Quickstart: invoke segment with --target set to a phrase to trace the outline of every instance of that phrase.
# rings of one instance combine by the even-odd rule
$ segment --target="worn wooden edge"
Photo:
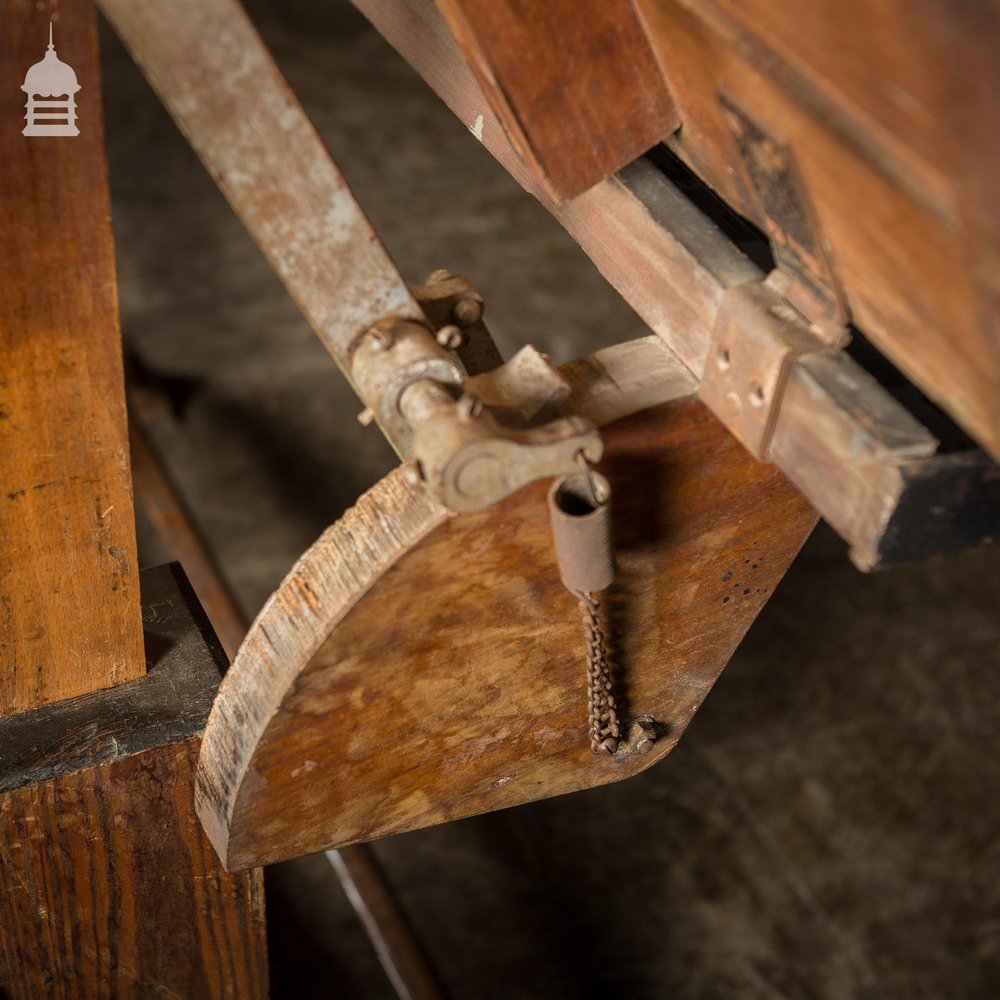
[[[227,863],[228,827],[242,776],[260,736],[305,662],[316,652],[329,633],[395,561],[452,514],[429,494],[421,483],[410,484],[407,466],[402,466],[389,473],[367,492],[303,554],[265,604],[250,629],[219,690],[206,726],[195,789],[196,810],[223,863]],[[285,627],[288,620],[297,623],[294,631]]]
[[[140,575],[145,630],[147,674],[135,680],[0,719],[0,793],[51,779],[201,735],[227,660],[178,563],[143,571]]]
[[[208,835],[225,864],[228,858],[228,829],[244,775],[252,759],[258,741],[296,679],[333,629],[398,560],[453,514],[429,495],[422,483],[409,481],[412,467],[401,466],[379,481],[305,552],[261,609],[219,691],[205,730],[195,792],[196,808]],[[693,395],[694,383],[683,364],[656,338],[645,338],[606,349],[563,366],[580,412],[606,424],[648,406]]]
[[[873,549],[856,549],[851,551],[852,561],[862,569],[881,569],[951,553],[958,549],[1000,541],[1000,466],[982,451],[972,451],[900,462],[897,470],[899,481],[898,500],[882,524],[877,546]]]

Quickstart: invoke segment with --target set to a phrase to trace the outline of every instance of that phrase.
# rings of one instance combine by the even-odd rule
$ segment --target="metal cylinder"
[[[604,590],[612,583],[615,574],[611,522],[610,485],[601,474],[589,472],[555,480],[547,497],[554,544],[562,583],[571,591],[577,593],[592,593]]]

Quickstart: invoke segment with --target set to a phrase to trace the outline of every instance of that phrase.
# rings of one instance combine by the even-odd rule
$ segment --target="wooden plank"
[[[137,569],[109,201],[104,153],[94,4],[83,0],[62,10],[54,35],[58,56],[74,68],[82,88],[77,95],[79,137],[22,136],[25,95],[18,87],[26,70],[45,55],[49,20],[35,5],[7,2],[0,40],[0,64],[8,70],[0,104],[3,127],[0,143],[0,479],[0,717],[136,678],[144,674]]]
[[[864,334],[996,458],[1000,458],[1000,323],[995,269],[986,266],[1000,241],[990,196],[1000,162],[994,93],[998,20],[987,4],[959,12],[945,0],[930,0],[917,6],[898,0],[881,3],[799,0],[778,8],[760,0],[638,0],[685,124],[669,143],[728,203],[767,229],[772,219],[746,166],[721,96],[738,99],[741,108],[790,156],[813,209],[814,243],[827,249],[841,288],[835,290]]]
[[[545,495],[549,484],[537,482],[483,513],[453,518],[398,469],[375,486],[303,556],[260,614],[221,688],[206,731],[196,794],[200,816],[228,868],[241,868],[477,814],[629,777],[669,752],[815,523],[815,513],[774,467],[754,462],[700,403],[685,398],[622,419],[605,429],[606,453],[601,468],[612,483],[619,575],[607,598],[609,632],[622,715],[653,714],[661,736],[651,753],[614,760],[591,753],[587,723],[585,645],[580,609],[560,581],[551,545]],[[569,366],[578,393],[602,365]],[[629,396],[627,378],[619,369],[623,399]]]
[[[140,680],[0,720],[0,994],[9,998],[150,997],[259,998],[268,992],[261,871],[232,876],[223,871],[194,813],[192,787],[201,734],[225,659],[182,576],[167,567],[142,574],[150,672]]]
[[[438,4],[494,112],[503,124],[510,142],[535,176],[560,200],[575,197],[654,146],[681,124],[631,0],[550,0],[543,4],[527,4],[510,0],[439,0]]]
[[[338,365],[350,382],[350,348],[358,334],[377,320],[392,315],[424,323],[424,315],[237,0],[179,0],[166,6],[135,0],[100,0],[100,7]],[[389,439],[402,454],[401,441]]]

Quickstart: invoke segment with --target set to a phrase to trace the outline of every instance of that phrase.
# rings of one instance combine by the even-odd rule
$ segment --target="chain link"
[[[600,619],[600,602],[594,593],[577,594],[584,620],[587,645],[588,701],[589,724],[592,751],[596,754],[605,753],[613,756],[620,748],[621,734],[619,719],[612,688],[612,681],[605,636]]]

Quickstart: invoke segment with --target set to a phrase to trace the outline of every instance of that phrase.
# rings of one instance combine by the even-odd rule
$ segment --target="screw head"
[[[370,340],[372,349],[379,351],[386,351],[392,348],[395,342],[395,338],[391,330],[388,325],[384,326],[376,324],[368,328],[365,332],[365,337]]]

